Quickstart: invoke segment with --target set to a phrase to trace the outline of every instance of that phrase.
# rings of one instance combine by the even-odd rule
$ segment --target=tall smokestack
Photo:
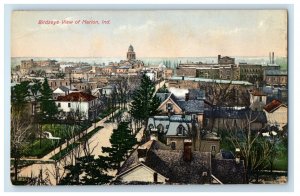
[[[269,64],[273,63],[272,62],[271,57],[271,52],[269,52]]]
[[[272,52],[272,64],[274,64],[274,52]]]

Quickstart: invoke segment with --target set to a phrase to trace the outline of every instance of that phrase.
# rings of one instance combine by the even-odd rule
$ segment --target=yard
[[[28,143],[23,152],[23,156],[28,157],[42,158],[44,156],[50,152],[55,148],[65,142],[65,140],[69,140],[78,134],[83,131],[89,126],[88,124],[78,125],[55,124],[50,125],[46,124],[48,125],[42,125],[42,132],[50,132],[53,136],[54,137],[58,137],[61,139],[57,140],[50,139],[44,138],[39,139],[39,133],[36,134],[36,138]]]

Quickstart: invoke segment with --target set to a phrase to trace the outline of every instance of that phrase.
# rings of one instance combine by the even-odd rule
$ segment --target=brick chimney
[[[147,151],[148,149],[142,146],[139,146],[137,150],[138,154],[138,160],[141,162],[145,162],[147,154]]]
[[[188,101],[189,99],[189,93],[186,93],[185,96],[185,101]]]
[[[192,141],[189,139],[185,139],[184,142],[184,146],[183,159],[184,161],[189,162],[192,160]]]

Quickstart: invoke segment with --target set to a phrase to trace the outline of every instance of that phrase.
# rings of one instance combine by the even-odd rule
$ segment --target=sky
[[[202,57],[222,55],[233,56],[268,56],[270,51],[274,51],[276,56],[287,57],[287,10],[178,10],[172,11],[162,10],[151,11],[16,11],[12,12],[11,29],[11,57],[18,57],[125,57],[130,43],[134,48],[137,58],[142,57]],[[38,24],[40,20],[59,21],[59,24]],[[99,24],[83,24],[83,20],[94,21],[99,21]],[[73,24],[61,24],[61,20],[73,21]],[[109,21],[109,24],[102,24],[102,20]]]

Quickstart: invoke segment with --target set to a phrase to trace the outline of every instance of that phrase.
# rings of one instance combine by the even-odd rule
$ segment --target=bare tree
[[[18,168],[20,159],[22,155],[23,148],[25,147],[26,143],[26,141],[30,133],[32,126],[31,120],[29,116],[22,111],[17,111],[12,108],[11,115],[11,155],[14,159],[14,180],[17,181],[18,173]]]
[[[229,135],[226,139],[230,141],[235,149],[239,149],[240,151],[241,157],[244,161],[245,168],[247,172],[246,173],[246,182],[249,183],[250,179],[250,174],[257,170],[267,168],[267,161],[271,154],[272,150],[272,146],[270,146],[266,139],[261,135],[261,131],[263,128],[259,131],[252,131],[251,125],[258,119],[258,115],[253,114],[252,110],[248,110],[250,111],[245,114],[246,119],[240,126],[232,130],[232,126],[227,128]]]

